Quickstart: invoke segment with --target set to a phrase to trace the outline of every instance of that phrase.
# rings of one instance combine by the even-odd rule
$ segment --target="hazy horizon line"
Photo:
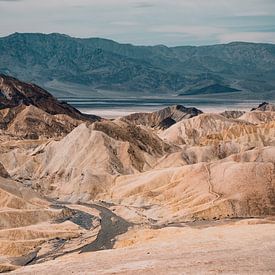
[[[221,45],[228,45],[236,43],[241,44],[241,43],[246,44],[260,44],[271,45],[275,45],[275,43],[262,42],[244,41],[233,41],[226,43],[213,43],[197,45],[185,44],[173,46],[168,46],[163,43],[155,44],[137,44],[129,42],[122,42],[107,37],[89,36],[77,36],[64,33],[54,32],[48,32],[50,33],[44,32],[14,32],[4,36],[0,35],[0,39],[9,37],[17,34],[24,35],[38,34],[43,35],[58,35],[63,36],[74,39],[98,39],[105,40],[124,45],[128,45],[140,47],[156,47],[161,46],[169,48],[186,47],[203,47]]]

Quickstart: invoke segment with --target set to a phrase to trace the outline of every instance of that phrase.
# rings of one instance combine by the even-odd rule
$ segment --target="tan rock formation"
[[[10,109],[6,109],[0,110],[0,116],[2,123],[0,124],[5,131],[5,134],[9,134],[19,137],[17,138],[34,139],[38,139],[42,137],[46,138],[59,137],[65,136],[67,134],[80,124],[84,122],[79,120],[74,119],[67,115],[51,115],[36,107],[31,105],[29,106],[21,105],[18,107]]]
[[[207,138],[214,134],[219,134],[226,130],[230,129],[232,127],[249,125],[249,123],[239,120],[228,119],[223,116],[216,114],[203,114],[196,117],[187,120],[181,121],[177,123],[168,129],[160,133],[160,137],[172,143],[177,144],[182,144],[199,145],[202,138]]]
[[[49,114],[55,115],[58,114],[65,114],[73,118],[80,120],[96,121],[101,119],[97,116],[89,115],[85,115],[80,112],[76,109],[64,102],[60,102],[49,93],[45,90],[38,86],[34,84],[22,82],[15,78],[1,74],[0,75],[0,109],[11,108],[17,107],[21,105],[31,105],[36,107],[40,109]]]
[[[129,233],[120,237],[117,245],[117,249],[79,254],[74,253],[52,261],[37,265],[24,267],[11,274],[19,274],[30,275],[39,273],[43,275],[50,273],[56,275],[64,273],[69,274],[83,274],[87,273],[106,274],[215,274],[219,273],[224,274],[267,274],[274,273],[275,269],[274,258],[274,230],[275,226],[272,221],[258,220],[258,224],[253,225],[253,221],[249,220],[243,220],[242,223],[231,221],[225,224],[209,224],[205,223],[197,226],[191,225],[181,228],[173,227],[169,227],[158,230],[142,229],[130,231]]]
[[[0,271],[6,271],[16,268],[34,258],[41,245],[47,241],[52,239],[59,238],[69,239],[75,237],[79,237],[81,232],[79,226],[69,222],[61,224],[54,224],[54,220],[63,219],[69,215],[71,215],[70,211],[62,209],[55,209],[50,206],[49,202],[41,198],[29,188],[25,187],[21,184],[8,179],[0,178],[0,264]]]
[[[123,117],[121,120],[137,125],[141,125],[154,128],[166,129],[177,122],[178,122],[184,119],[188,119],[203,113],[199,110],[195,108],[187,108],[181,105],[176,105],[174,106],[167,107],[158,111],[150,113],[136,113]]]
[[[275,105],[270,103],[264,102],[262,103],[257,107],[252,109],[251,111],[275,111]]]
[[[163,223],[197,219],[216,219],[230,217],[246,217],[255,216],[274,215],[275,197],[275,182],[274,159],[275,151],[274,147],[268,147],[262,150],[257,149],[241,154],[234,155],[226,159],[220,161],[207,163],[200,163],[193,165],[186,165],[174,168],[158,169],[137,175],[119,177],[110,192],[111,201],[124,205],[132,205],[138,207],[147,207],[150,209],[144,212],[150,218]]]
[[[150,169],[155,165],[157,159],[167,153],[177,150],[177,148],[166,144],[157,136],[153,132],[119,121],[114,122],[105,122],[95,123],[91,125],[83,124],[78,127],[60,141],[54,141],[40,146],[27,152],[24,150],[2,154],[0,158],[9,166],[9,170],[13,177],[32,180],[35,184],[35,188],[59,197],[70,197],[76,200],[82,199],[86,201],[105,191],[119,174],[131,174]]]

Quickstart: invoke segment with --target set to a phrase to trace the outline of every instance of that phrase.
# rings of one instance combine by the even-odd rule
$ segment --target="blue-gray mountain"
[[[75,87],[73,94],[83,96],[82,91],[86,90],[85,96],[96,94],[96,90],[115,91],[127,96],[138,95],[163,95],[208,96],[231,97],[233,92],[235,98],[260,99],[275,99],[275,44],[261,44],[233,42],[229,44],[197,47],[185,46],[180,47],[152,46],[135,46],[128,44],[120,44],[113,41],[99,38],[81,39],[59,34],[22,34],[16,33],[0,39],[0,73],[12,75],[25,81],[34,82],[48,89],[56,95],[66,95],[67,87]]]

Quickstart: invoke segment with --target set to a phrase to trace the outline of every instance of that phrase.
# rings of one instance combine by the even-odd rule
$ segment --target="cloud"
[[[226,32],[226,29],[224,28],[208,26],[191,26],[171,25],[166,25],[162,26],[157,26],[150,28],[149,27],[149,31],[160,33],[179,34],[191,36],[202,37],[220,34]]]
[[[151,45],[155,44],[178,45],[195,45],[212,44],[220,42],[229,42],[233,40],[264,42],[275,42],[273,38],[275,29],[274,25],[275,15],[275,0],[165,0],[57,0],[0,0],[1,15],[0,20],[0,35],[7,35],[14,32],[42,32],[46,33],[59,32],[81,37],[90,37],[95,36],[113,39],[125,43],[144,44]]]
[[[227,33],[219,35],[219,41],[222,43],[228,43],[234,41],[252,42],[263,43],[275,43],[275,32],[237,32],[235,33]]]
[[[136,2],[134,5],[134,7],[139,8],[152,8],[156,5],[155,4],[148,2]]]
[[[263,11],[260,10],[256,11],[243,11],[235,13],[236,14],[233,16],[239,17],[252,17],[265,16],[269,16],[273,14],[274,14],[274,12],[268,11]]]
[[[139,26],[140,24],[141,23],[130,21],[115,21],[110,23],[113,25],[120,26],[130,27],[135,26]]]

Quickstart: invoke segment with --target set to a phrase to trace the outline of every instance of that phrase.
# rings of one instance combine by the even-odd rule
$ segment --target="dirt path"
[[[80,251],[81,253],[101,250],[113,248],[115,237],[122,234],[127,232],[129,228],[132,224],[128,222],[122,218],[113,213],[112,211],[105,207],[101,205],[95,204],[80,204],[82,205],[90,207],[97,209],[100,213],[101,221],[101,228],[99,232],[95,241],[83,247]]]
[[[207,176],[207,180],[209,188],[209,193],[216,197],[212,202],[212,204],[213,206],[215,202],[221,198],[221,195],[217,193],[213,190],[213,185],[211,181],[211,164],[206,164],[204,165],[207,172],[208,178]]]
[[[68,203],[58,203],[51,206],[58,208],[69,208],[73,211],[74,215],[58,221],[63,223],[66,219],[77,224],[87,230],[93,230],[93,221],[99,218],[91,214],[91,212],[95,211],[99,213],[100,221],[100,228],[94,240],[90,243],[79,246],[82,241],[78,238],[67,241],[63,240],[52,240],[53,245],[51,250],[44,254],[36,257],[38,251],[29,259],[22,259],[22,265],[31,265],[44,262],[55,259],[61,256],[75,252],[82,253],[95,251],[108,249],[112,249],[113,247],[116,236],[127,232],[129,228],[132,224],[115,214],[105,206],[97,204],[80,203],[76,206],[81,206],[81,210],[77,209],[75,206]]]

